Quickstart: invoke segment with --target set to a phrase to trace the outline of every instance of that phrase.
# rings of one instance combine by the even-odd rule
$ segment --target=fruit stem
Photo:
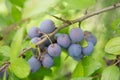
[[[53,44],[52,40],[50,39],[49,35],[43,32],[40,32],[43,34],[47,37],[51,44]]]

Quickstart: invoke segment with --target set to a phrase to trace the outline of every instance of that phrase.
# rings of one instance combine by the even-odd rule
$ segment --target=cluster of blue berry
[[[53,58],[61,56],[60,55],[62,50],[61,48],[63,48],[67,50],[68,51],[68,55],[72,57],[74,59],[78,61],[80,61],[81,60],[83,56],[89,55],[93,52],[95,44],[96,44],[97,40],[95,36],[90,32],[88,31],[84,31],[84,32],[79,28],[72,28],[69,33],[69,34],[56,33],[54,36],[50,37],[49,38],[48,34],[53,32],[56,28],[54,22],[51,20],[45,20],[41,23],[40,28],[36,27],[32,27],[28,32],[28,34],[31,39],[31,41],[29,41],[35,45],[44,38],[47,37],[47,40],[35,48],[32,49],[33,55],[28,61],[29,64],[31,69],[31,72],[35,72],[42,66],[46,68],[51,68],[53,66],[54,62]],[[82,47],[80,44],[80,43],[82,40],[86,40],[88,45],[86,47]]]

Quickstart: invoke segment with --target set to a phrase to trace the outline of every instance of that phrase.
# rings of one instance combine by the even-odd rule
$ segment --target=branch
[[[6,69],[7,67],[8,69],[8,67],[10,63],[11,62],[8,62],[4,63],[5,64],[1,67],[0,68],[0,72]]]
[[[54,35],[56,33],[62,29],[67,27],[75,23],[84,21],[85,20],[91,17],[102,13],[105,12],[115,9],[120,7],[120,3],[114,5],[100,10],[86,15],[77,19],[73,20],[71,20],[68,24],[68,22],[65,24],[59,27],[53,32],[47,35],[51,36],[50,37]],[[33,48],[31,47],[26,48],[23,52],[22,51],[20,55],[23,54],[29,50]],[[38,42],[37,45],[43,44],[42,43],[46,40],[47,40],[46,36],[45,38]]]
[[[120,3],[119,3],[117,4],[116,4],[112,6],[107,7],[95,12],[87,14],[85,16],[78,18],[74,20],[72,20],[69,22],[67,22],[61,26],[56,29],[56,30],[49,34],[47,35],[51,37],[52,36],[56,33],[64,28],[65,28],[75,23],[84,21],[85,20],[91,17],[102,13],[105,12],[115,9],[120,7]],[[33,48],[31,47],[27,47],[29,48],[25,48],[20,54],[19,57],[20,57],[25,54],[25,53],[31,49]],[[41,44],[47,40],[47,37],[44,38],[36,44],[36,46]],[[1,70],[0,69],[0,71],[1,71]]]

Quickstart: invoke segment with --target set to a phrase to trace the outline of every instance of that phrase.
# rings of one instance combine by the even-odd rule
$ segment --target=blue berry
[[[71,41],[68,35],[66,34],[60,34],[62,35],[58,36],[57,41],[58,44],[64,48],[68,48],[71,43]]]
[[[87,31],[84,32],[85,35],[85,39],[90,42],[92,42],[95,46],[97,42],[97,39],[91,32]]]
[[[83,48],[82,51],[84,56],[85,55],[89,55],[93,52],[94,48],[94,47],[93,43],[89,42],[88,41],[88,46]]]
[[[72,58],[76,60],[76,61],[80,61],[83,57],[83,55],[81,53],[79,56],[75,57]]]
[[[69,48],[68,49],[68,53],[72,58],[76,60],[80,60],[82,58],[81,55],[82,57],[81,50],[81,46],[78,44],[71,44]]]
[[[56,37],[58,37],[63,34],[60,33],[56,33],[55,36]]]
[[[49,45],[47,51],[48,49],[48,54],[53,57],[56,57],[60,56],[61,52],[61,47],[57,44],[56,43],[54,44]]]
[[[53,21],[48,19],[49,20],[45,20],[41,23],[40,28],[41,31],[48,34],[54,31],[55,30],[55,26]]]
[[[35,38],[32,38],[30,42],[31,42],[36,45],[38,42],[42,40],[42,39],[38,37],[33,37]],[[40,44],[40,49],[43,49],[44,48],[44,44]]]
[[[84,35],[83,31],[79,28],[75,28],[71,29],[71,30],[69,34],[70,38],[71,39],[73,43],[77,43],[83,40],[84,36]]]
[[[54,39],[57,40],[57,38],[61,35],[63,35],[61,33],[57,33],[54,35]]]
[[[36,72],[37,71],[38,71],[41,66],[41,64],[39,60],[37,60],[33,55],[28,61],[28,63],[30,67],[32,73]]]
[[[28,35],[30,38],[39,37],[42,35],[40,29],[36,27],[33,27],[29,29],[28,34]]]
[[[47,68],[51,68],[53,66],[54,62],[52,58],[52,57],[47,54],[44,54],[43,57],[42,61],[42,65]]]

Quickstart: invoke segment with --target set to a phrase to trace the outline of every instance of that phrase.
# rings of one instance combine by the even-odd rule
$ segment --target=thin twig
[[[112,65],[117,65],[119,62],[120,64],[120,60],[118,60]]]
[[[67,21],[63,19],[54,15],[50,15],[53,17],[65,23]]]
[[[1,68],[0,66],[0,72],[4,70],[9,66],[10,62],[5,63]]]

